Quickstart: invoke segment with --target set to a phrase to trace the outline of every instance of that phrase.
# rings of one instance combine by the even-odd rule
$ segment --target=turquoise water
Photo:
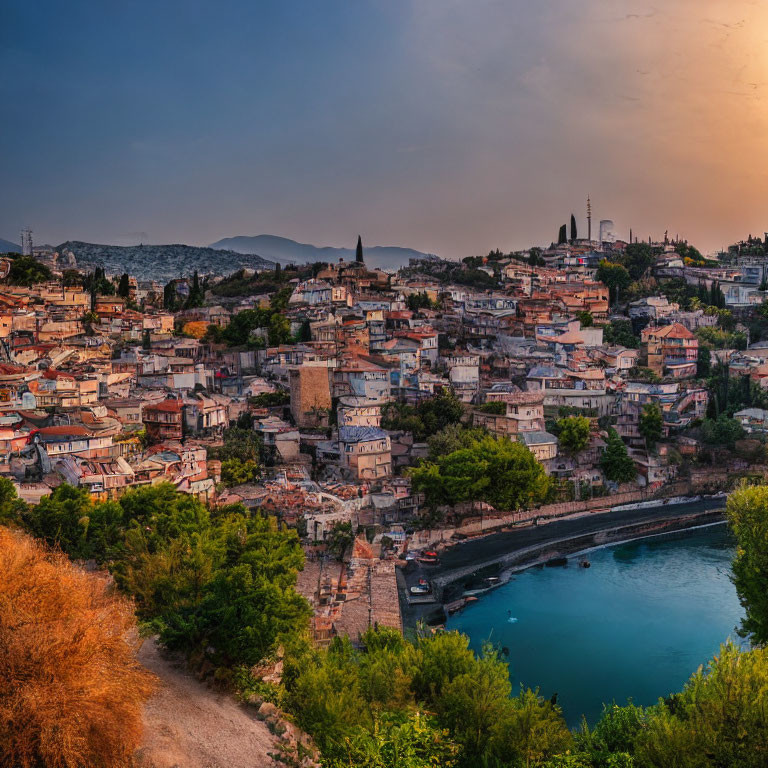
[[[680,688],[697,666],[707,661],[727,637],[737,638],[735,630],[743,613],[729,575],[734,550],[726,526],[720,525],[598,549],[584,555],[592,563],[589,569],[577,567],[581,557],[570,558],[565,568],[534,568],[515,575],[512,581],[490,592],[447,621],[447,628],[468,633],[473,648],[479,650],[486,639],[509,651],[510,674],[515,692],[520,684],[539,688],[546,698],[556,693],[569,725],[578,726],[583,713],[592,724],[600,714],[603,702],[625,703],[628,698],[645,706]]]

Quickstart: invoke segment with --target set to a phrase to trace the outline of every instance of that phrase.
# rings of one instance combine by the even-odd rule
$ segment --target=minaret
[[[587,202],[587,210],[588,232],[588,241],[592,242],[591,241],[592,212],[591,205],[591,201],[588,195]]]

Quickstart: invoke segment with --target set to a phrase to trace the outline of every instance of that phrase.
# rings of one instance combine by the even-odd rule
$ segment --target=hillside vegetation
[[[130,639],[136,637],[133,607],[129,601],[115,594],[105,578],[88,574],[71,564],[64,555],[52,553],[26,536],[0,527],[0,765],[18,768],[70,768],[92,766],[108,768],[125,766],[140,742],[142,705],[152,691],[152,678],[136,661]]]

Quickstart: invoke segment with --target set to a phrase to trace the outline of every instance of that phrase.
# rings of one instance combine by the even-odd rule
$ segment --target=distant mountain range
[[[20,245],[11,242],[0,238],[0,253],[20,253],[21,249]]]
[[[329,246],[322,247],[309,244],[300,243],[290,239],[271,235],[259,235],[255,236],[240,236],[225,238],[210,245],[214,249],[226,249],[244,254],[258,254],[264,258],[283,263],[304,264],[314,262],[336,262],[340,259],[355,260],[355,249]],[[409,259],[426,256],[427,254],[408,248],[393,246],[378,246],[368,247],[364,247],[364,258],[367,265],[387,270],[395,270],[408,265]]]
[[[83,269],[101,267],[109,274],[119,274],[127,272],[141,280],[154,280],[165,282],[178,277],[190,277],[196,269],[200,274],[227,275],[245,267],[253,269],[274,268],[274,263],[254,254],[179,244],[161,245],[114,246],[74,241],[67,241],[57,246],[56,250],[64,257],[70,254],[74,257],[77,267]]]

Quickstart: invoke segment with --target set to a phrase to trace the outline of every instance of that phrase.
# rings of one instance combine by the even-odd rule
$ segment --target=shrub
[[[79,570],[61,554],[54,554],[24,536],[0,528],[0,764],[19,768],[93,766],[125,766],[140,742],[142,705],[152,690],[152,680],[135,659],[129,638],[136,635],[132,604],[112,594],[107,581]]]

